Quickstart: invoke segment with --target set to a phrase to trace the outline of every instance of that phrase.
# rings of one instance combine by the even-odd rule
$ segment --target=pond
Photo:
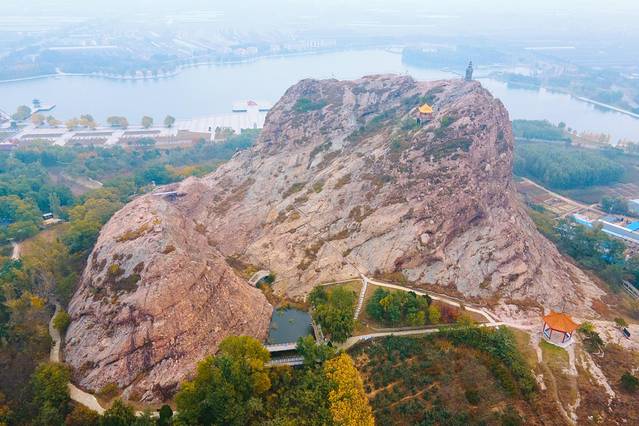
[[[285,309],[276,309],[273,313],[269,329],[269,335],[267,340],[267,344],[276,344],[296,342],[301,337],[313,334],[311,322],[311,317],[309,313],[298,309],[287,308]]]

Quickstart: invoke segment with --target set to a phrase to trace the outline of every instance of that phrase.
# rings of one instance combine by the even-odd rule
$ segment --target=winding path
[[[95,396],[80,389],[71,383],[68,383],[68,388],[71,399],[102,415],[105,411],[104,407],[101,406]],[[61,349],[62,337],[59,331],[53,326],[54,319],[57,313],[62,309],[59,303],[55,301],[55,312],[50,321],[49,322],[49,333],[53,341],[50,354],[50,361],[58,363],[62,362]]]
[[[21,247],[20,244],[14,241],[12,241],[11,244],[13,249],[11,259],[14,260],[19,260],[20,258]]]
[[[339,345],[339,349],[346,350],[353,346],[358,342],[388,336],[405,336],[426,334],[430,334],[439,332],[441,327],[436,328],[420,329],[413,330],[395,331],[390,331],[349,337],[345,342]],[[507,324],[500,322],[495,322],[487,324],[480,324],[479,327],[496,327]]]

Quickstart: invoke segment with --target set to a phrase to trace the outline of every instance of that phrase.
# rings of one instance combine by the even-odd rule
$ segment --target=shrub
[[[321,109],[328,104],[324,100],[314,101],[308,98],[299,98],[296,102],[293,108],[297,112],[301,112],[303,113]]]
[[[70,324],[71,319],[68,313],[64,309],[60,309],[53,319],[53,325],[60,333],[64,333]]]
[[[481,398],[479,392],[475,389],[469,389],[465,391],[465,396],[468,402],[473,405],[477,406],[479,403]]]
[[[621,387],[626,391],[630,393],[635,393],[639,388],[639,378],[638,378],[629,372],[625,372],[621,378]]]

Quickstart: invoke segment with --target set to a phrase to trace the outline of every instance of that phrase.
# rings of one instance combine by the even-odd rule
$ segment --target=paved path
[[[439,332],[441,328],[429,328],[427,329],[423,329],[399,331],[390,331],[349,337],[346,341],[338,346],[339,349],[346,350],[353,346],[358,342],[388,336],[405,336],[426,334],[430,334]],[[496,322],[488,324],[480,324],[479,327],[496,327],[507,324],[500,322]]]
[[[101,414],[103,414],[105,410],[98,402],[94,395],[93,395],[81,390],[71,383],[68,383],[68,389],[72,400],[81,404]],[[49,333],[53,341],[50,354],[50,362],[62,362],[61,349],[62,337],[60,333],[53,325],[53,321],[57,313],[62,309],[59,303],[55,301],[55,312],[50,321],[49,322]]]
[[[418,295],[428,295],[431,299],[454,306],[459,308],[462,307],[462,303],[455,301],[450,298],[425,291],[379,281],[366,277],[367,282],[377,286],[406,291],[411,291]],[[486,309],[482,308],[476,308],[463,304],[464,309],[470,312],[473,312],[485,318],[491,324],[499,322],[492,314],[488,313]]]
[[[361,311],[367,289],[368,283],[368,278],[363,275],[362,276],[362,285],[358,299],[358,302],[355,311],[354,315],[354,319],[358,318]]]
[[[19,260],[20,258],[20,248],[21,250],[20,244],[13,241],[11,242],[13,248],[12,253],[12,260]]]

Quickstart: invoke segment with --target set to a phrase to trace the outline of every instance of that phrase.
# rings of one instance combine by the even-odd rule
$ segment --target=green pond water
[[[267,344],[275,344],[295,342],[301,337],[313,334],[311,322],[311,318],[308,312],[296,309],[286,308],[288,309],[276,309],[273,313],[269,329],[269,335],[267,340]]]

